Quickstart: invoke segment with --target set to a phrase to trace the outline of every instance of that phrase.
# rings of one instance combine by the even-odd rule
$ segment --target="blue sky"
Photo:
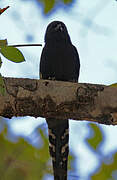
[[[104,84],[107,85],[117,82],[117,52],[116,48],[117,36],[117,2],[114,0],[91,0],[83,0],[75,1],[71,8],[67,9],[67,11],[64,9],[58,9],[52,14],[46,18],[44,16],[42,13],[42,7],[37,7],[33,1],[9,0],[5,0],[1,2],[1,8],[2,8],[10,4],[10,8],[0,16],[0,20],[2,25],[0,29],[1,40],[7,38],[9,44],[37,43],[42,43],[44,46],[44,36],[45,30],[49,22],[55,20],[59,20],[63,21],[66,25],[70,34],[72,42],[78,49],[81,61],[81,68],[79,82],[86,83]],[[17,77],[30,78],[38,78],[39,65],[39,61],[42,49],[41,47],[26,47],[20,49],[23,53],[27,61],[20,64],[16,64],[9,61],[2,57],[3,61],[1,72],[3,76]],[[93,167],[95,170],[94,164],[96,164],[96,159],[87,148],[83,141],[86,136],[88,132],[87,127],[87,122],[82,122],[70,121],[71,134],[70,145],[74,150],[75,153],[79,155],[80,161],[80,166],[78,168],[82,176],[88,174]],[[39,123],[45,121],[41,118],[35,119],[31,117],[26,117],[23,121],[21,117],[17,122],[14,117],[11,126],[15,133],[20,134],[29,135],[33,130]],[[103,152],[105,152],[105,155],[113,150],[117,147],[117,141],[112,138],[117,136],[117,127],[109,126],[102,126],[104,130],[106,138],[105,144],[103,146]],[[87,161],[87,169],[82,168],[85,164]],[[76,133],[79,128],[79,134],[74,134],[75,131]]]

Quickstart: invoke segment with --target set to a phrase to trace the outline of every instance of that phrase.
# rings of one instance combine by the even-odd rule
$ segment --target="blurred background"
[[[84,83],[90,83],[110,85],[117,82],[117,74],[116,70],[117,66],[117,52],[116,48],[117,36],[117,4],[116,0],[78,0],[16,0],[0,0],[0,8],[3,8],[9,5],[11,7],[0,16],[0,39],[7,39],[9,45],[31,43],[40,43],[44,45],[44,36],[47,25],[52,21],[57,20],[63,21],[67,26],[72,42],[77,48],[80,56],[81,66],[79,82]],[[51,161],[48,151],[47,126],[44,118],[23,117],[17,118],[12,118],[11,120],[0,117],[0,180],[53,180]],[[81,122],[70,120],[70,148],[69,165],[68,180],[117,180],[117,139],[117,126],[108,126],[96,124],[84,121]],[[1,74],[6,77],[30,78],[39,79],[39,68],[40,56],[42,51],[42,47],[22,47],[21,50],[26,60],[25,62],[19,64],[9,61],[2,56],[3,64],[1,70]]]

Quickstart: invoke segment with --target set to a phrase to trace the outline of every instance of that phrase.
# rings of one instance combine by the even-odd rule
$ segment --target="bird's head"
[[[51,42],[49,41],[53,42],[54,41],[59,42],[63,41],[61,42],[71,42],[67,29],[64,23],[60,21],[54,21],[50,23],[47,27],[45,35],[45,42]]]

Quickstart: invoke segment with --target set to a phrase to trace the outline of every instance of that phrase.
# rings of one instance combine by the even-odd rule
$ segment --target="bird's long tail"
[[[48,125],[49,143],[49,148],[50,154],[52,158],[53,167],[54,175],[54,180],[67,180],[67,165],[69,150],[69,144],[68,146],[69,140],[69,124],[68,120],[53,119],[47,118],[49,119],[46,119]]]

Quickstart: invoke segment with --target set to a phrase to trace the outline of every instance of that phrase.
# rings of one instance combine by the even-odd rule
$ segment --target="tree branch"
[[[102,85],[73,83],[69,82],[54,81],[46,80],[25,79],[11,78],[4,78],[5,83],[7,92],[5,96],[0,95],[0,116],[11,118],[14,116],[22,116],[45,117],[54,117],[58,119],[62,118],[63,119],[70,118],[68,119],[82,120],[86,120],[100,123],[104,124],[108,124],[117,125],[117,87],[110,87]]]

